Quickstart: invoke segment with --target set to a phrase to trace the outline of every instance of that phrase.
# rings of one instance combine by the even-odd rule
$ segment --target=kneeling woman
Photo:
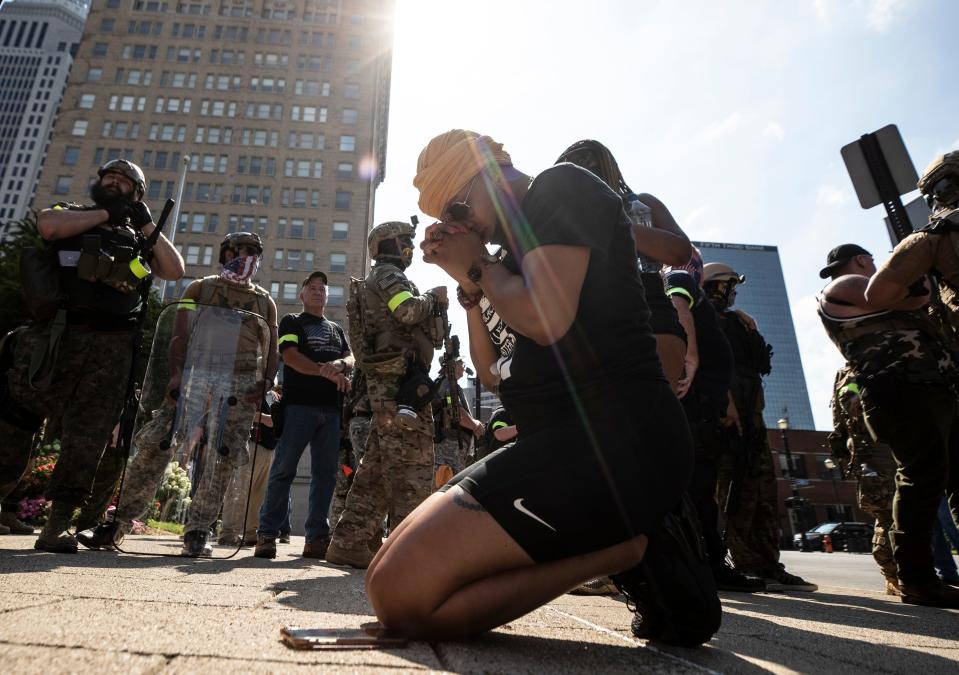
[[[390,536],[367,570],[367,590],[376,615],[386,627],[414,638],[443,639],[479,634],[527,613],[589,579],[630,570],[642,560],[650,533],[678,503],[692,472],[691,442],[683,413],[660,368],[632,245],[631,226],[618,196],[592,173],[571,164],[553,166],[532,179],[515,169],[501,144],[472,132],[457,129],[434,138],[421,153],[414,185],[420,190],[420,210],[442,221],[431,227],[423,246],[426,260],[442,267],[462,288],[461,301],[468,306],[484,294],[517,336],[510,378],[502,382],[499,394],[521,431],[519,439],[464,470],[422,504]],[[502,244],[506,257],[488,255],[487,242]]]

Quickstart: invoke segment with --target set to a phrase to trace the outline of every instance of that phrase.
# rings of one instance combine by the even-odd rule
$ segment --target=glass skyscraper
[[[772,371],[764,380],[766,406],[763,418],[768,428],[775,428],[779,418],[788,417],[791,428],[811,430],[815,429],[812,413],[778,250],[773,246],[704,242],[692,242],[700,249],[704,262],[721,262],[729,265],[746,278],[746,283],[737,288],[736,308],[743,310],[755,318],[766,342],[773,346]]]

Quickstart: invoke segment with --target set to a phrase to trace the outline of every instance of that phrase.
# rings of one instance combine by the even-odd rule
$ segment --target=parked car
[[[861,552],[869,552],[872,546],[873,524],[858,522],[822,523],[805,533],[805,543],[803,539],[803,534],[794,534],[793,547],[798,550],[813,551],[825,551],[825,534],[830,537],[834,551]]]

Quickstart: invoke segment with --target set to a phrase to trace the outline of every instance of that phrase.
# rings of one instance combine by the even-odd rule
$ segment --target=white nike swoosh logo
[[[524,498],[519,498],[513,501],[513,505],[517,510],[533,519],[555,532],[558,532],[554,527],[530,511],[522,504]]]

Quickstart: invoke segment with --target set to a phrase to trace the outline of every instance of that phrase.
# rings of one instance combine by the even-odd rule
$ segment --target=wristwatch
[[[478,284],[482,276],[482,268],[501,262],[507,255],[507,251],[504,247],[500,247],[497,251],[492,254],[485,254],[481,256],[478,262],[471,265],[467,272],[467,278],[472,282]]]

